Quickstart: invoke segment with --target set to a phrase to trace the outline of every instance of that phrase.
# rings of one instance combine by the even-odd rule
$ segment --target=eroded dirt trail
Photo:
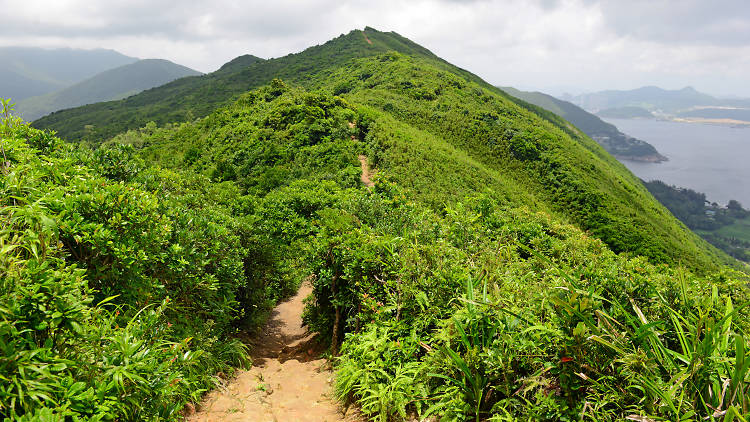
[[[371,178],[374,174],[369,167],[368,161],[367,157],[363,155],[359,155],[358,158],[360,162],[362,170],[361,179],[362,183],[366,185],[369,188],[373,187],[374,183]]]
[[[190,422],[237,421],[277,422],[294,421],[325,422],[362,420],[354,413],[344,416],[339,406],[331,399],[333,375],[326,360],[321,358],[313,346],[313,337],[302,325],[303,300],[312,290],[310,285],[305,283],[294,297],[278,305],[274,310],[262,334],[253,341],[252,354],[254,363],[252,369],[239,371],[224,387],[209,393],[196,414],[186,419]]]

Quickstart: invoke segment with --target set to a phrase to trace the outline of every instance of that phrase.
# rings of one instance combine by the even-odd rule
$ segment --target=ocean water
[[[731,199],[739,201],[746,208],[750,208],[750,128],[741,128],[717,125],[650,120],[628,119],[604,119],[624,133],[651,143],[660,153],[668,157],[669,161],[659,164],[622,161],[636,176],[647,181],[658,179],[675,186],[688,188],[705,193],[709,201],[725,204]]]

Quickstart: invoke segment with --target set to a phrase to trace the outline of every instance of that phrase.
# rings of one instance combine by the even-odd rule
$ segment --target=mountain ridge
[[[465,70],[454,66],[413,42],[393,32],[382,32],[368,27],[364,30],[354,30],[321,45],[279,58],[255,62],[236,71],[183,78],[120,101],[101,103],[53,113],[32,123],[37,127],[57,130],[61,135],[100,143],[116,134],[146,126],[152,120],[159,126],[205,116],[258,84],[268,83],[280,78],[308,89],[324,90],[348,99],[357,93],[371,93],[356,102],[365,106],[374,107],[400,119],[406,119],[403,131],[414,131],[415,136],[433,138],[449,154],[467,154],[472,161],[486,167],[496,189],[509,195],[518,203],[527,203],[569,221],[601,238],[617,252],[631,252],[647,256],[659,263],[685,258],[695,268],[729,260],[679,223],[653,198],[630,172],[596,143],[568,122],[551,112],[512,96]],[[457,99],[431,111],[449,91]],[[473,110],[462,108],[469,120],[457,113],[461,102],[472,104]],[[466,186],[481,186],[475,176],[464,177]],[[385,99],[392,98],[407,108],[400,110]],[[387,68],[398,81],[396,86],[384,73]],[[592,176],[594,167],[608,176],[603,178]],[[479,132],[473,135],[457,128],[470,127]],[[535,121],[539,128],[528,128],[522,122]],[[437,125],[424,117],[426,113],[441,122]],[[438,127],[446,119],[454,123],[451,127]],[[412,173],[415,169],[399,165],[400,171]],[[458,192],[466,193],[466,187],[450,186]],[[407,72],[415,76],[412,81],[402,76]],[[638,207],[643,214],[633,213],[633,207]],[[431,76],[417,79],[423,73]],[[473,94],[467,96],[467,85]]]

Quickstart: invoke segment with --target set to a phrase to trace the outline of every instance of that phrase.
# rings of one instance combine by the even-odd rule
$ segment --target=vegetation
[[[89,105],[55,113],[33,123],[35,127],[55,130],[64,138],[72,140],[83,139],[98,142],[130,129],[136,129],[144,126],[151,120],[160,125],[191,120],[195,117],[203,117],[248,90],[268,83],[276,77],[303,84],[312,74],[329,72],[354,57],[362,57],[380,54],[390,50],[437,59],[432,53],[420,46],[394,33],[383,33],[367,27],[364,31],[357,30],[301,52],[270,60],[250,60],[250,66],[237,66],[231,63],[217,71],[200,77],[184,78],[123,100]]]
[[[166,60],[155,59],[139,60],[139,61],[108,70],[61,90],[40,96],[29,98],[19,102],[16,107],[17,113],[26,120],[31,121],[55,111],[87,104],[124,98],[150,88],[162,85],[182,77],[199,75],[199,72]]]
[[[652,145],[644,141],[626,135],[619,131],[614,125],[604,122],[598,117],[569,102],[557,99],[549,95],[538,92],[527,92],[504,86],[502,90],[514,96],[546,109],[560,116],[574,125],[598,143],[608,152],[618,158],[639,161],[657,162],[667,160]]]
[[[648,190],[682,222],[712,244],[735,258],[746,262],[750,261],[750,233],[747,229],[750,221],[750,211],[744,209],[740,203],[735,200],[730,200],[726,207],[707,201],[705,194],[697,192],[687,188],[678,188],[657,180],[644,183]]]
[[[74,145],[64,144],[49,132],[33,129],[6,115],[3,121],[3,206],[1,215],[0,366],[0,416],[10,419],[179,420],[181,407],[215,384],[212,375],[244,360],[235,332],[254,327],[273,303],[310,278],[314,288],[304,318],[337,357],[336,393],[342,401],[357,403],[372,419],[385,421],[432,415],[444,420],[746,420],[749,416],[747,277],[722,265],[730,260],[677,222],[620,163],[558,116],[509,96],[436,58],[401,37],[366,28],[289,58],[228,68],[208,76],[181,79],[155,91],[180,100],[174,115],[158,113],[170,100],[135,106],[153,94],[57,114],[75,119],[103,119],[107,133],[142,124],[108,139],[87,138]],[[240,88],[287,71],[304,87],[277,79],[239,96]],[[378,170],[371,188],[360,183],[360,153]],[[392,51],[374,55],[371,50],[410,49],[410,55]],[[127,117],[102,113],[110,105]],[[236,94],[236,102],[217,108],[217,104]],[[194,97],[205,89],[222,97]],[[177,115],[205,116],[180,123]],[[153,115],[163,122],[141,122]]]
[[[263,238],[252,229],[243,210],[248,207],[231,184],[213,184],[206,178],[144,166],[131,148],[119,146],[92,151],[70,147],[49,133],[32,129],[6,114],[0,127],[2,158],[0,229],[0,420],[176,420],[185,401],[194,401],[215,383],[214,374],[245,362],[245,349],[233,336],[242,321],[260,319],[281,292],[295,288],[272,283],[273,268],[260,273],[250,271],[261,262],[255,255]]]

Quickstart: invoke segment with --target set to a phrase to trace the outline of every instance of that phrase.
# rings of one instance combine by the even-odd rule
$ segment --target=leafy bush
[[[199,206],[189,203],[192,192],[173,193],[158,169],[147,171],[128,149],[99,150],[93,153],[68,147],[55,138],[13,120],[12,124],[3,124],[2,144],[7,160],[0,183],[0,280],[0,417],[9,419],[90,420],[177,420],[184,402],[197,400],[201,391],[213,385],[212,373],[245,362],[244,347],[232,337],[241,309],[251,309],[253,304],[240,304],[237,299],[247,284],[244,271],[245,250],[238,236],[243,226],[220,201]],[[139,178],[149,179],[154,192],[147,191]]]

